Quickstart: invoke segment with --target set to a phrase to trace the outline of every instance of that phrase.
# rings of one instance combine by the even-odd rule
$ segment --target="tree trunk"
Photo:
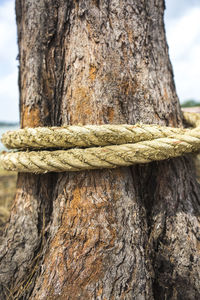
[[[199,217],[200,188],[196,180],[191,159],[187,156],[166,161],[109,170],[104,170],[64,173],[51,173],[43,175],[19,174],[17,193],[0,252],[0,290],[1,298],[43,300],[60,299],[139,299],[200,299],[199,267],[198,263],[200,246]],[[16,8],[20,64],[20,97],[21,127],[47,126],[69,124],[118,124],[122,123],[134,124],[138,122],[175,126],[182,126],[182,116],[175,89],[171,65],[169,60],[163,21],[164,5],[163,0],[70,0],[66,1],[44,0],[30,1],[16,0]]]

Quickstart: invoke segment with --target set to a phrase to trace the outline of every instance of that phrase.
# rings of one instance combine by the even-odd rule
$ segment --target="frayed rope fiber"
[[[9,131],[3,135],[2,142],[7,148],[12,149],[27,150],[25,151],[3,153],[0,158],[0,162],[4,169],[21,172],[42,173],[53,172],[78,171],[90,169],[115,168],[121,166],[129,166],[135,164],[162,160],[180,156],[188,153],[200,151],[200,114],[183,112],[184,117],[187,123],[193,126],[193,129],[184,129],[167,127],[155,125],[146,125],[142,124],[130,125],[97,125],[78,126],[26,128],[13,131]],[[66,149],[68,148],[74,148],[66,150],[52,150],[55,149]],[[50,148],[50,151],[43,150]]]

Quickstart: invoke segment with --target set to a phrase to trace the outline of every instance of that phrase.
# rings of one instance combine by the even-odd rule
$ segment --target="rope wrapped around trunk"
[[[184,129],[167,127],[155,125],[146,125],[142,124],[130,125],[98,125],[77,126],[30,128],[21,129],[14,131],[9,131],[2,136],[2,143],[10,149],[18,148],[20,151],[14,152],[3,153],[0,158],[0,162],[5,169],[15,171],[37,173],[75,171],[90,169],[115,168],[121,166],[128,166],[140,163],[146,163],[177,157],[192,152],[196,152],[200,150],[200,114],[183,112],[186,122],[196,128],[190,129]],[[49,151],[43,150],[50,148]],[[62,150],[68,148],[74,149]]]

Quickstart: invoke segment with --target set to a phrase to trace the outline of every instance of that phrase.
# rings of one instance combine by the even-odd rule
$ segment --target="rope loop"
[[[2,136],[2,143],[9,149],[18,149],[18,152],[13,152],[3,153],[0,158],[0,161],[4,169],[21,172],[41,173],[52,172],[77,171],[89,169],[115,168],[121,166],[129,166],[135,164],[162,160],[180,156],[188,153],[200,151],[200,114],[184,112],[183,114],[186,122],[195,128],[189,129],[175,128],[156,125],[147,125],[143,124],[129,125],[95,125],[77,126],[27,128],[14,131],[9,131]]]

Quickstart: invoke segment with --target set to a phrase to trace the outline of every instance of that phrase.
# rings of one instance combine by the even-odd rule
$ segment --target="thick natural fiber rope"
[[[156,126],[158,125],[142,125],[144,124],[131,125],[71,126],[67,126],[63,128],[37,128],[33,129],[29,128],[7,133],[2,138],[3,143],[9,148],[37,148],[41,149],[48,148],[90,147],[91,148],[50,151],[39,151],[8,153],[1,155],[1,162],[4,168],[8,170],[15,170],[21,172],[43,173],[50,172],[77,171],[89,169],[114,168],[120,166],[129,166],[136,163],[146,163],[157,160],[162,160],[183,155],[183,154],[200,150],[200,115],[193,113],[184,113],[185,120],[190,124],[197,126],[195,129],[184,129]],[[95,145],[100,146],[109,145],[113,146],[97,147],[91,147]]]
[[[78,147],[91,147],[95,146],[118,145],[129,143],[134,143],[166,137],[173,137],[180,134],[183,135],[198,136],[196,130],[181,129],[179,128],[163,127],[156,125],[151,125],[138,124],[134,125],[102,125],[98,126],[94,125],[80,126],[50,127],[27,128],[14,131],[9,131],[2,136],[2,143],[9,149],[43,149],[52,148],[62,149]],[[191,125],[195,127],[200,125],[200,119],[199,114],[191,113],[184,113],[184,116]]]
[[[50,127],[27,128],[14,131],[9,131],[2,136],[2,141],[5,146],[10,149],[37,149],[58,148],[62,149],[78,147],[88,147],[112,145],[117,145],[129,143],[134,143],[142,141],[171,136],[178,134],[185,134],[185,130],[176,128],[164,127],[153,125],[136,124],[138,125],[102,125],[98,126],[94,125],[82,126]]]

